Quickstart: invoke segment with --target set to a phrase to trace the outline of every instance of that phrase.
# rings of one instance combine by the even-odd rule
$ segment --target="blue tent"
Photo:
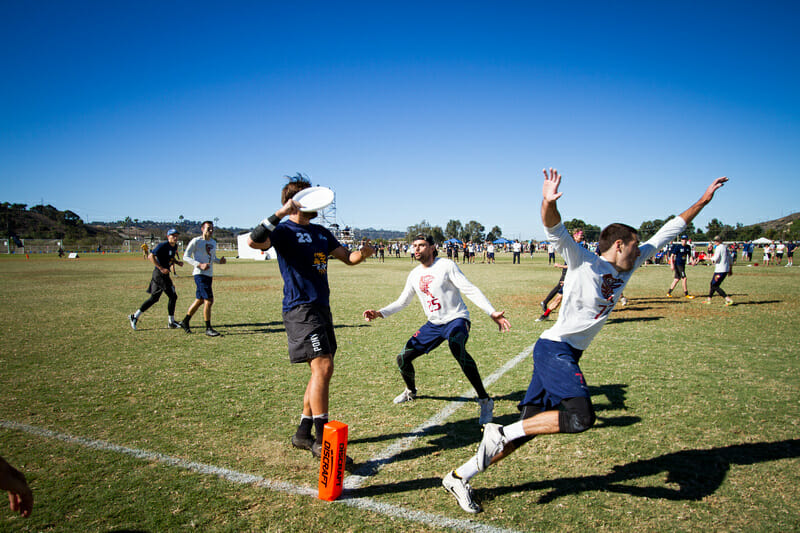
[[[512,241],[504,238],[500,238],[493,241],[494,244],[509,244],[514,242]]]
[[[457,239],[453,238],[452,238],[445,241],[444,240],[444,244],[463,244],[463,242]]]

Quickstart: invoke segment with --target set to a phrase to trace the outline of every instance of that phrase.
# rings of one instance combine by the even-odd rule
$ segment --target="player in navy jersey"
[[[618,301],[633,272],[682,231],[712,199],[715,193],[728,179],[724,177],[716,179],[706,190],[700,199],[677,217],[669,221],[649,240],[641,245],[635,228],[622,224],[611,224],[601,232],[597,255],[577,244],[562,223],[556,202],[563,194],[558,190],[562,178],[553,168],[548,175],[545,169],[541,215],[548,240],[554,244],[568,266],[561,312],[555,325],[541,334],[533,350],[533,374],[525,396],[519,405],[521,420],[506,426],[490,423],[485,426],[483,438],[475,455],[444,478],[443,485],[456,499],[462,509],[471,513],[480,512],[481,508],[472,498],[470,479],[536,436],[544,434],[584,432],[594,426],[595,416],[588,387],[578,363],[583,353],[600,330]]]
[[[666,297],[672,297],[672,292],[677,285],[679,281],[681,281],[685,297],[692,300],[694,296],[689,294],[685,269],[690,260],[692,252],[691,247],[688,243],[688,239],[687,235],[681,235],[680,240],[680,244],[675,244],[670,248],[669,255],[669,263],[674,274],[674,278]]]
[[[154,265],[151,281],[146,291],[151,295],[134,314],[129,315],[129,320],[132,328],[136,330],[139,317],[159,300],[163,292],[168,296],[168,328],[173,329],[180,327],[179,323],[175,321],[174,315],[177,301],[177,294],[173,283],[170,277],[170,268],[173,263],[183,267],[183,262],[176,259],[178,232],[174,229],[170,229],[167,233],[167,240],[157,245],[147,257]]]
[[[320,457],[324,425],[328,420],[330,383],[334,369],[334,357],[337,347],[329,301],[330,292],[328,282],[328,257],[332,256],[348,265],[356,265],[373,254],[373,248],[366,243],[360,250],[349,252],[326,227],[310,222],[318,213],[300,211],[301,204],[292,199],[298,192],[311,186],[307,178],[299,174],[291,178],[282,191],[282,207],[252,231],[248,240],[249,247],[264,250],[274,247],[277,253],[280,271],[284,282],[284,294],[282,306],[283,320],[288,339],[288,351],[291,364],[307,363],[312,371],[304,394],[301,421],[291,440],[293,447],[310,450],[315,457]],[[288,220],[281,222],[288,215]]]

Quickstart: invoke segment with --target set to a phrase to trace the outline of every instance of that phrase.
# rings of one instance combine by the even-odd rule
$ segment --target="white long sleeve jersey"
[[[541,338],[566,343],[579,350],[585,350],[603,326],[620,297],[632,275],[644,262],[675,237],[685,228],[686,224],[681,217],[676,217],[668,222],[648,241],[639,246],[640,254],[632,270],[627,272],[618,272],[611,263],[575,242],[563,224],[559,224],[554,227],[545,229],[548,240],[555,244],[556,249],[565,260],[568,268],[563,287],[563,298],[559,315],[555,325],[541,333]]]
[[[469,319],[469,312],[462,298],[461,293],[467,296],[472,302],[489,315],[496,311],[481,291],[467,279],[455,263],[448,259],[436,258],[430,268],[420,264],[409,273],[405,286],[399,298],[379,311],[385,317],[400,311],[410,304],[416,292],[429,322],[436,325],[446,324],[457,318]]]
[[[213,277],[213,263],[219,263],[220,261],[216,256],[217,244],[214,239],[205,240],[200,236],[192,239],[185,249],[183,259],[186,262],[194,266],[192,275],[203,275]],[[206,270],[202,270],[198,267],[202,263],[207,263],[211,266]]]
[[[726,246],[723,243],[715,246],[712,262],[715,266],[714,273],[728,273],[731,268],[731,257]]]

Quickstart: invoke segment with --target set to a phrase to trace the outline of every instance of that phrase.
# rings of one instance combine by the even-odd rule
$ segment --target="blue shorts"
[[[199,299],[209,300],[213,300],[213,296],[212,283],[213,278],[209,276],[199,274],[194,276],[194,278],[196,285],[196,298]]]
[[[416,332],[408,342],[416,350],[422,353],[428,353],[437,347],[443,342],[460,332],[464,334],[467,339],[468,337],[471,324],[468,320],[460,318],[443,325],[437,325],[427,322]]]
[[[581,397],[590,398],[589,390],[578,363],[583,352],[574,348],[565,342],[558,342],[540,338],[536,343],[533,350],[533,358],[534,368],[532,378],[525,396],[517,407],[521,409],[527,405],[539,408],[543,411],[556,409],[563,399]]]

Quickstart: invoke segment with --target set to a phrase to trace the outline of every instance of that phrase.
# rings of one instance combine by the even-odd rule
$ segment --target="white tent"
[[[773,241],[764,237],[760,238],[752,241],[753,243],[758,245],[769,244]]]
[[[245,233],[237,236],[238,253],[238,257],[244,259],[264,260],[277,258],[277,254],[274,248],[264,251],[248,247],[247,240],[249,233]]]

